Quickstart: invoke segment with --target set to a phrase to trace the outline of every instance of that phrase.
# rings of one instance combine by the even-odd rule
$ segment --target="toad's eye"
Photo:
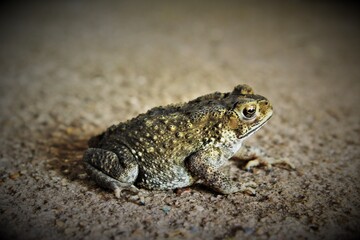
[[[253,119],[256,115],[256,105],[249,105],[245,107],[244,107],[242,111],[241,110],[242,115],[245,120],[249,120]]]

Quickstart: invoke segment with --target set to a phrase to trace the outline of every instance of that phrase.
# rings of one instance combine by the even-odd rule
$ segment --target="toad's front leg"
[[[190,173],[196,178],[203,181],[203,184],[216,191],[223,194],[228,194],[238,192],[247,192],[254,196],[255,192],[252,188],[247,187],[246,184],[242,185],[239,183],[232,181],[231,179],[218,169],[220,165],[218,164],[221,159],[221,154],[219,150],[215,149],[208,149],[197,152],[189,157],[186,162],[186,165]],[[250,187],[254,187],[252,183]]]
[[[114,191],[116,197],[120,197],[120,192],[124,189],[130,190],[132,192],[137,193],[139,190],[133,185],[138,175],[138,165],[130,151],[125,147],[120,147],[117,155],[112,151],[102,149],[98,148],[90,148],[85,151],[83,158],[86,170],[92,179],[94,179],[97,184],[102,187]]]

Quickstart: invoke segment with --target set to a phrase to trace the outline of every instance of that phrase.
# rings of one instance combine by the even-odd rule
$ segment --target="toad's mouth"
[[[272,116],[272,114],[269,115],[271,116],[269,116],[262,122],[258,125],[254,126],[251,130],[244,135],[239,138],[239,139],[243,139],[242,140],[249,137],[255,133],[257,131],[264,125],[269,121]]]

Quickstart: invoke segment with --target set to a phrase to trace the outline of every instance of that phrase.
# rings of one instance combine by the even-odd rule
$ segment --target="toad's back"
[[[221,126],[222,118],[226,111],[226,109],[219,100],[208,100],[194,101],[184,104],[171,105],[164,107],[157,107],[150,110],[149,111],[119,125],[110,127],[101,137],[101,141],[95,146],[107,149],[107,145],[120,144],[126,145],[136,157],[140,161],[151,163],[155,161],[171,161],[179,165],[187,156],[208,144],[215,136],[219,131],[218,126]]]

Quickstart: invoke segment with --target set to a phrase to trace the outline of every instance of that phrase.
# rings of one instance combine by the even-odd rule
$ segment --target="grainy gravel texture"
[[[0,233],[2,239],[262,239],[336,239],[355,238],[360,231],[360,118],[360,42],[359,13],[352,5],[338,5],[332,2],[292,1],[245,1],[240,3],[227,1],[201,1],[176,3],[145,1],[135,1],[131,4],[119,1],[52,1],[6,6],[1,7],[0,84]],[[142,206],[126,199],[115,199],[112,193],[99,188],[84,172],[81,159],[89,137],[102,131],[110,125],[130,118],[155,106],[184,101],[215,91],[230,91],[238,83],[246,83],[273,102],[275,113],[270,122],[249,140],[248,144],[260,146],[273,156],[288,157],[297,168],[294,172],[280,165],[269,172],[260,167],[251,172],[244,171],[241,163],[234,161],[223,169],[242,182],[253,181],[259,184],[256,197],[240,193],[226,196],[216,194],[198,185],[184,191],[151,192]]]

